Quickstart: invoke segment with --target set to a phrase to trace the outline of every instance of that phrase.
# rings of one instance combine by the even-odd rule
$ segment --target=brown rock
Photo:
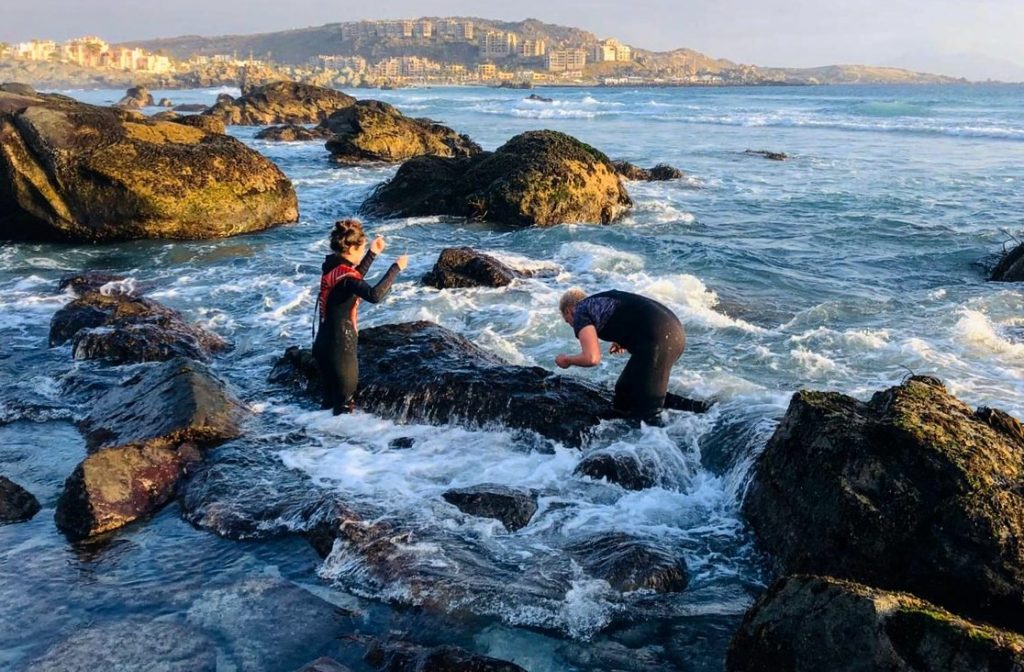
[[[248,89],[237,100],[229,97],[219,98],[217,103],[202,114],[215,117],[229,125],[316,124],[325,120],[335,111],[355,104],[355,98],[333,89],[287,81],[279,81]]]

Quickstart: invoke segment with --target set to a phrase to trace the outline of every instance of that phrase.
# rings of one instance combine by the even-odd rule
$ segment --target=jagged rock
[[[405,642],[375,642],[369,649],[365,657],[366,662],[374,668],[386,672],[525,672],[524,668],[509,662],[477,654],[455,646],[422,647]]]
[[[602,451],[590,454],[583,458],[574,471],[574,474],[586,476],[596,480],[605,480],[619,485],[628,490],[641,490],[652,487],[657,483],[657,475],[649,465],[644,464],[634,455],[618,452],[614,453]]]
[[[468,515],[497,519],[510,531],[515,531],[528,525],[537,508],[536,495],[528,490],[492,484],[482,484],[472,487],[448,490],[442,496],[449,503]]]
[[[361,207],[363,213],[389,217],[449,215],[521,226],[549,226],[561,223],[611,223],[621,216],[633,205],[614,167],[604,154],[572,137],[555,131],[531,131],[514,137],[495,151],[462,158],[418,157],[405,162],[391,180],[379,186]]]
[[[174,108],[174,103],[168,98],[165,97],[160,99],[158,106],[166,108]]]
[[[539,102],[543,102],[547,103],[554,102],[552,98],[541,96],[535,93],[529,95],[524,99]]]
[[[775,161],[784,161],[789,158],[786,153],[763,150],[752,150],[748,149],[743,153],[750,155],[760,156],[767,159]]]
[[[478,154],[483,150],[467,136],[459,134],[447,126],[428,120],[408,118],[391,105],[378,101],[364,100],[334,112],[321,126],[333,135],[326,145],[334,161],[340,163],[381,162],[394,163],[421,156],[454,157],[466,157]]]
[[[325,140],[332,137],[332,133],[328,130],[319,126],[311,128],[295,124],[284,125],[267,127],[256,134],[255,138],[261,140],[286,142],[313,141]]]
[[[399,437],[391,440],[389,443],[389,449],[396,450],[400,450],[411,449],[415,444],[415,438],[411,437]]]
[[[147,88],[143,86],[136,86],[128,89],[125,96],[116,104],[117,107],[129,109],[141,109],[141,108],[155,105],[154,98]]]
[[[1016,629],[1024,628],[1024,431],[1017,420],[1004,413],[983,408],[975,412],[953,396],[934,378],[915,376],[898,386],[879,392],[865,403],[839,393],[802,391],[795,394],[783,419],[757,461],[743,511],[762,544],[784,572],[821,574],[845,578],[892,590],[908,591],[960,613]]]
[[[246,411],[201,364],[178,358],[149,368],[90,403],[90,413],[81,424],[90,454],[72,473],[58,502],[55,517],[58,527],[72,539],[83,538],[118,528],[156,512],[173,498],[178,481],[201,457],[200,448],[212,446],[239,435],[239,424]]]
[[[180,104],[173,107],[173,110],[177,112],[185,112],[192,113],[205,111],[208,107],[202,104],[192,103],[194,104]]]
[[[8,523],[21,522],[31,519],[41,508],[36,497],[19,485],[0,474],[0,525]]]
[[[773,585],[748,612],[730,647],[726,668],[730,672],[863,672],[878,670],[893,672],[1007,672],[1024,669],[1024,636],[967,621],[923,600],[907,594],[889,592],[828,577],[798,576],[786,577]]]
[[[198,114],[191,114],[178,117],[172,120],[173,122],[190,127],[197,128],[211,134],[220,134],[222,135],[226,133],[226,126],[223,121],[215,117]]]
[[[30,240],[110,241],[143,238],[211,238],[255,231],[298,219],[297,202],[291,183],[273,163],[235,139],[173,122],[154,121],[137,113],[83,104],[63,96],[44,94],[29,96],[0,92],[0,238]]]
[[[467,247],[443,249],[431,271],[424,275],[422,283],[439,289],[462,288],[483,286],[488,287],[503,287],[509,285],[516,277],[530,277],[530,273],[516,270],[491,256]]]
[[[370,412],[403,421],[445,424],[458,420],[477,426],[499,423],[515,428],[531,430],[547,437],[579,446],[587,432],[611,406],[609,392],[572,377],[555,375],[543,368],[514,366],[476,346],[463,337],[431,322],[416,322],[377,327],[361,331],[359,349],[360,385],[355,403]],[[271,373],[270,381],[287,385],[319,395],[319,376],[310,350],[290,348]]]
[[[51,320],[50,347],[57,346],[71,340],[73,356],[77,359],[102,359],[117,364],[151,361],[163,361],[176,357],[206,360],[211,354],[225,349],[227,345],[219,336],[186,322],[179,313],[147,298],[119,293],[104,294],[99,291],[86,291],[83,295],[62,307]]]
[[[216,117],[228,125],[254,125],[263,126],[277,124],[315,124],[325,120],[335,111],[351,106],[356,102],[355,98],[336,90],[289,81],[279,81],[250,88],[237,99],[221,95],[214,106],[205,111],[204,115]]]
[[[1019,282],[1024,281],[1024,242],[1005,253],[997,265],[993,270],[990,280],[994,281],[1013,282]]]
[[[328,657],[321,657],[303,666],[296,672],[351,672],[349,668]]]
[[[96,271],[88,271],[83,273],[77,273],[65,275],[61,277],[58,283],[58,292],[70,288],[75,295],[80,296],[92,291],[98,291],[105,285],[112,283],[119,283],[127,279],[123,276]]]
[[[626,161],[616,161],[613,164],[618,174],[625,179],[635,181],[667,181],[682,178],[685,174],[676,168],[664,163],[658,164],[650,169],[644,169]]]
[[[566,550],[588,573],[597,578],[605,580],[617,591],[626,592],[646,589],[661,593],[683,591],[688,583],[688,575],[685,563],[678,554],[663,546],[625,534],[617,533],[597,535],[570,545]]]

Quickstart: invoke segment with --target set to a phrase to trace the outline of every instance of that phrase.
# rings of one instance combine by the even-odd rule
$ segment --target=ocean
[[[656,469],[657,486],[636,492],[572,475],[580,452],[502,429],[403,425],[364,413],[338,418],[265,382],[271,367],[288,345],[308,345],[314,292],[332,221],[355,214],[360,203],[395,167],[336,167],[321,144],[254,141],[255,128],[231,128],[229,132],[274,160],[293,181],[299,194],[301,222],[258,234],[201,242],[146,241],[112,245],[4,244],[0,249],[0,472],[37,495],[44,508],[31,522],[0,527],[0,669],[21,669],[68,638],[104,656],[112,635],[146,622],[193,628],[210,638],[219,670],[290,671],[326,651],[359,670],[361,648],[337,636],[401,638],[426,644],[453,643],[542,672],[561,670],[722,670],[731,633],[772,576],[738,513],[751,465],[799,388],[838,390],[863,399],[913,373],[939,376],[964,402],[1024,416],[1024,287],[985,281],[1003,246],[1024,235],[1024,87],[963,85],[636,89],[546,88],[537,91],[554,102],[527,101],[523,91],[477,88],[421,88],[350,93],[388,101],[410,116],[435,118],[492,150],[517,133],[542,127],[570,133],[613,157],[647,167],[665,161],[687,173],[681,181],[626,184],[636,206],[620,223],[517,230],[437,218],[366,220],[367,230],[389,242],[374,278],[394,255],[407,252],[411,263],[384,304],[363,307],[360,326],[432,319],[513,363],[555,369],[554,356],[578,347],[556,310],[559,295],[573,285],[592,291],[616,288],[646,294],[672,307],[687,328],[688,344],[669,389],[717,403],[705,416],[670,411],[664,427],[602,428],[586,448],[631,452]],[[286,527],[295,523],[293,502],[318,488],[407,524],[415,533],[406,549],[414,582],[375,583],[360,557],[340,546],[324,561],[298,536],[234,542],[184,521],[178,502],[100,544],[71,544],[54,528],[53,509],[65,479],[84,455],[84,442],[72,423],[86,411],[67,402],[61,388],[71,374],[104,371],[102,363],[73,361],[68,347],[47,348],[49,318],[72,297],[56,290],[60,275],[89,268],[122,274],[157,299],[232,341],[233,349],[212,364],[256,413],[247,437],[214,450],[198,474],[222,512]],[[681,550],[691,576],[680,594],[618,593],[566,557],[567,544],[594,532],[626,533],[661,540]],[[518,280],[508,288],[436,291],[419,283],[443,247],[470,245],[521,267],[557,266],[558,274]],[[495,520],[467,517],[440,499],[444,490],[481,483],[528,487],[540,491],[540,509],[529,526],[510,535]],[[325,636],[287,626],[302,619],[304,597],[340,608],[346,626]],[[607,356],[597,368],[565,372],[611,385],[625,360]],[[154,91],[179,103],[212,103],[220,90]],[[252,585],[287,585],[299,598],[277,607]],[[67,91],[87,103],[111,104],[121,91]],[[117,653],[145,669],[153,652],[125,645]],[[746,149],[784,151],[791,159],[780,163],[744,153]],[[410,450],[388,449],[400,436],[416,439]],[[180,653],[172,640],[163,648],[170,659]]]

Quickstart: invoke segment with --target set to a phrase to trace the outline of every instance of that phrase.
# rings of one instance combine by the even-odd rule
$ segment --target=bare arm
[[[568,368],[569,366],[592,367],[600,363],[601,359],[601,352],[596,329],[593,325],[589,325],[580,330],[578,337],[581,347],[581,353],[576,355],[567,355],[561,354],[556,357],[556,364],[562,368]]]

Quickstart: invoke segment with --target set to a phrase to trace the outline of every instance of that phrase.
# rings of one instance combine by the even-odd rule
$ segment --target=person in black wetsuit
[[[323,387],[323,409],[332,409],[335,415],[350,412],[354,407],[353,398],[358,382],[358,311],[361,300],[376,304],[385,297],[399,272],[405,269],[408,262],[407,254],[400,256],[376,285],[371,286],[363,279],[377,255],[386,247],[383,238],[377,236],[367,252],[366,236],[360,221],[349,219],[336,222],[330,237],[331,254],[327,255],[323,264],[320,287],[316,305],[318,316],[314,318],[315,337],[312,353],[317,362]]]
[[[614,408],[617,413],[631,418],[649,421],[656,419],[664,405],[671,368],[684,352],[686,340],[684,328],[675,314],[660,302],[632,293],[614,290],[587,296],[581,289],[572,289],[565,293],[560,302],[560,310],[565,321],[572,326],[583,351],[577,355],[558,354],[555,361],[561,369],[571,366],[592,367],[600,362],[601,352],[598,340],[611,341],[610,354],[627,352],[631,355],[615,386]]]

